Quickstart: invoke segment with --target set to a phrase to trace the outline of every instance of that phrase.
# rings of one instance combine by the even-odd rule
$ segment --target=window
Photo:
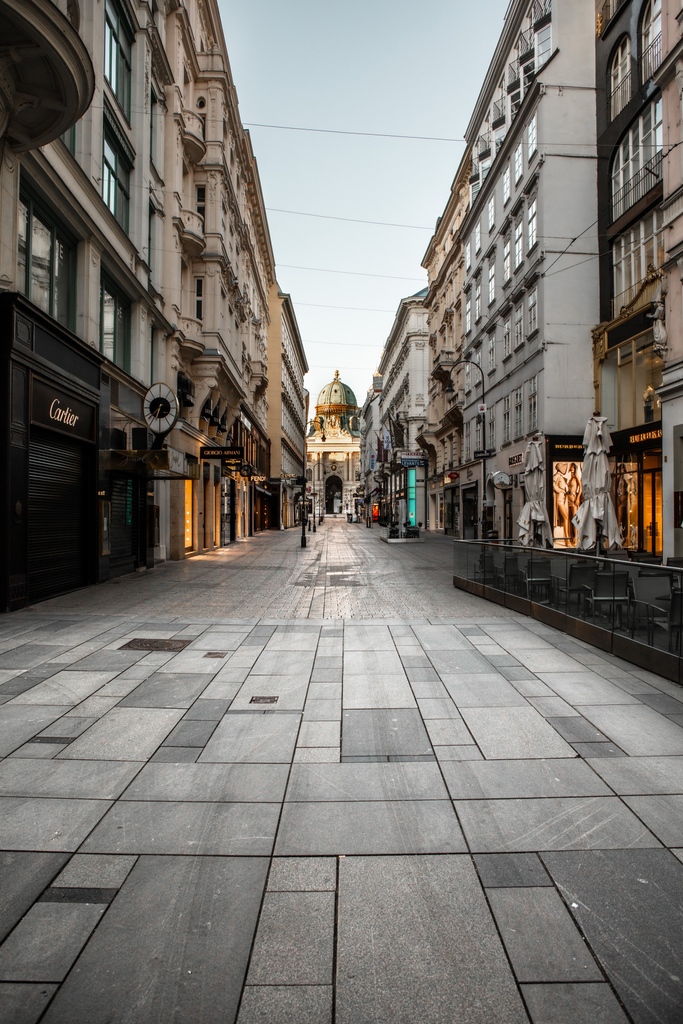
[[[474,313],[475,317],[475,323],[481,319],[482,311],[481,293],[482,293],[481,277],[479,275],[475,280],[475,309]]]
[[[503,326],[503,357],[504,359],[510,356],[511,352],[511,321],[510,317],[506,317]]]
[[[488,305],[494,304],[495,298],[495,258],[492,258],[489,263],[488,272]]]
[[[471,461],[471,422],[469,421],[464,424],[463,437],[463,458],[465,462]]]
[[[551,24],[547,24],[540,29],[536,34],[536,69],[538,70],[546,63],[550,56],[552,44],[552,28]]]
[[[504,282],[510,281],[511,275],[511,242],[509,236],[504,240],[503,247],[503,278]]]
[[[468,392],[471,390],[471,360],[465,360],[465,370],[464,381],[465,391]]]
[[[663,360],[652,349],[652,331],[648,332],[617,347],[610,349],[601,367],[601,407],[611,429],[626,429],[643,424],[651,423],[661,418],[661,401],[656,392],[662,383]]]
[[[488,229],[490,232],[495,223],[495,196],[493,195],[489,198],[488,205]]]
[[[662,53],[661,40],[661,0],[649,0],[642,23],[641,38],[641,79],[643,83],[647,82],[661,62]]]
[[[534,197],[528,205],[527,214],[527,232],[528,252],[536,245],[537,239],[537,201]]]
[[[73,289],[76,247],[73,241],[47,212],[37,205],[30,194],[22,190],[18,208],[17,289],[43,310],[64,326],[71,327],[73,319]]]
[[[523,161],[522,144],[520,143],[515,150],[514,155],[514,178],[516,185],[520,180],[523,173]]]
[[[479,253],[481,249],[481,225],[479,221],[475,227],[474,236],[474,245],[475,253]]]
[[[523,228],[521,219],[516,222],[514,229],[514,265],[516,270],[519,267],[522,261],[523,249]]]
[[[616,151],[612,166],[612,219],[616,220],[660,181],[662,176],[662,100],[659,94],[642,112],[626,133]]]
[[[521,437],[523,433],[523,387],[515,388],[514,395],[514,437],[517,438]]]
[[[617,315],[622,306],[631,301],[643,281],[649,264],[657,268],[661,266],[664,258],[664,243],[661,210],[655,209],[615,239],[612,246],[614,299],[613,304],[614,309],[613,316]]]
[[[113,286],[104,279],[101,284],[100,339],[100,350],[108,359],[130,373],[130,302]]]
[[[516,349],[523,344],[523,308],[521,304],[514,310],[514,329],[513,340],[514,348]]]
[[[511,175],[510,168],[509,166],[505,168],[503,175],[503,201],[505,205],[509,201],[511,193]]]
[[[537,404],[537,377],[535,374],[528,382],[528,430],[531,432],[536,431],[538,427]]]
[[[529,161],[537,149],[537,119],[536,114],[534,114],[527,125],[527,135],[528,159]]]
[[[630,38],[626,35],[619,44],[613,58],[610,73],[610,88],[609,107],[610,119],[614,119],[627,104],[631,96],[631,51]]]
[[[196,187],[196,211],[204,220],[206,211],[206,185],[200,185]]]
[[[469,333],[471,329],[471,293],[467,292],[465,300],[465,334]]]
[[[202,321],[203,319],[203,303],[204,293],[203,289],[204,281],[203,277],[197,277],[195,280],[195,319]]]
[[[118,101],[127,117],[130,117],[131,73],[131,45],[132,39],[123,21],[119,6],[112,0],[106,0],[105,11],[105,38],[104,71],[105,77]]]
[[[537,288],[535,287],[529,291],[527,299],[528,327],[528,336],[532,335],[538,328],[537,309]]]
[[[488,370],[491,371],[495,369],[496,361],[496,344],[495,333],[488,334]]]
[[[471,265],[471,242],[468,240],[465,246],[465,263],[466,269],[469,269]]]
[[[496,448],[496,433],[495,406],[491,406],[487,411],[487,448]]]
[[[475,430],[474,447],[475,453],[482,450],[482,417],[480,413],[476,418],[475,423]]]
[[[158,99],[153,86],[150,90],[150,159],[153,164],[155,162],[157,147],[158,108]]]
[[[113,134],[105,127],[104,138],[102,184],[102,195],[106,205],[124,229],[128,231],[129,208],[130,168],[126,159]]]
[[[510,439],[510,396],[508,395],[503,400],[503,443],[509,443]]]

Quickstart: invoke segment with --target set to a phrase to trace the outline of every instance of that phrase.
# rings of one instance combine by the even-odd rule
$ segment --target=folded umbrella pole
[[[525,546],[553,547],[552,531],[545,506],[545,484],[543,439],[533,439],[527,446],[525,454],[525,464],[524,487],[526,502],[517,520],[519,528],[519,543]]]

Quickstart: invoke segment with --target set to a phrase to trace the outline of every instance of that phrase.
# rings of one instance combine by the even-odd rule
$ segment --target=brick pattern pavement
[[[683,796],[683,690],[538,623],[452,589],[449,541],[387,547],[375,532],[329,519],[303,552],[292,533],[267,535],[237,548],[56,599],[0,620],[0,1014],[8,1024],[258,1024],[523,1024],[680,1024],[682,1016]]]

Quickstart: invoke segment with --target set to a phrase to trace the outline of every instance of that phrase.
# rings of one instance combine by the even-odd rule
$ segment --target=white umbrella
[[[534,438],[527,446],[525,454],[525,465],[524,486],[526,501],[517,521],[520,528],[519,541],[524,546],[535,545],[545,547],[546,542],[552,547],[552,532],[545,503],[544,464],[543,440]]]
[[[582,478],[583,501],[572,521],[578,532],[576,548],[589,550],[595,547],[601,536],[605,540],[605,549],[622,548],[622,538],[610,493],[611,477],[607,455],[612,443],[605,417],[594,414],[588,421],[583,439],[584,455]]]

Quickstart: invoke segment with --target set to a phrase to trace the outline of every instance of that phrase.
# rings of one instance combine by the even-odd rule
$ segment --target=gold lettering
[[[58,399],[54,399],[50,406],[49,413],[49,417],[55,421],[71,427],[75,426],[80,417],[73,412],[69,407],[62,408]]]

